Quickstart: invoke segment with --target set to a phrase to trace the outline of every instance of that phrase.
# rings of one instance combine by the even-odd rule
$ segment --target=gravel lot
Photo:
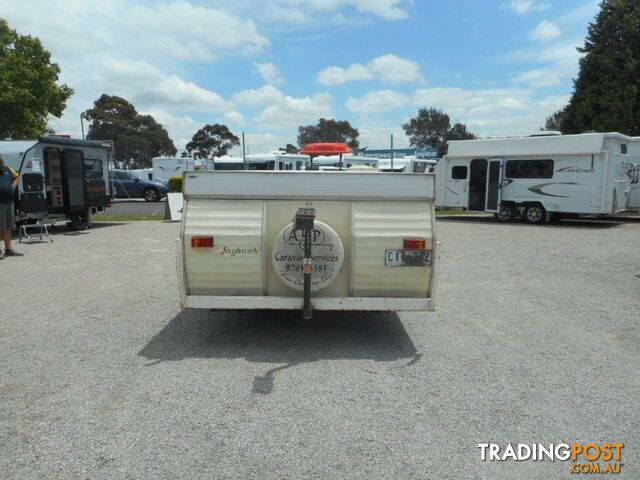
[[[439,238],[442,242],[437,313],[318,314],[312,322],[301,322],[296,313],[179,311],[172,244],[179,226],[157,222],[98,224],[92,231],[66,235],[61,228],[52,244],[15,245],[26,256],[1,260],[3,306],[0,322],[0,477],[5,478],[327,478],[397,479],[412,478],[571,478],[568,462],[480,462],[478,442],[623,442],[623,473],[613,478],[640,478],[640,326],[640,222],[570,222],[542,227],[495,224],[487,218],[439,219]]]
[[[165,207],[165,198],[159,202],[147,202],[142,199],[133,199],[129,200],[123,199],[114,199],[110,208],[106,209],[105,215],[164,215]],[[97,214],[94,219],[99,220],[101,214]]]

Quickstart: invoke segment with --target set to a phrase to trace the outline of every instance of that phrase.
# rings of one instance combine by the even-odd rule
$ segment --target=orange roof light
[[[304,146],[300,153],[313,156],[326,155],[332,155],[341,154],[352,153],[352,149],[347,145],[343,143],[311,143]]]

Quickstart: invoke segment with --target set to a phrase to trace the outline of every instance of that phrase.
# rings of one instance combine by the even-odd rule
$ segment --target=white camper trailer
[[[152,180],[168,181],[170,177],[177,176],[181,176],[185,170],[194,170],[196,167],[196,162],[199,168],[204,169],[204,160],[197,161],[190,157],[183,158],[171,157],[154,157],[152,160]]]
[[[519,217],[531,224],[545,223],[552,216],[559,217],[566,213],[591,216],[612,214],[625,210],[628,206],[631,184],[630,172],[633,167],[628,150],[633,139],[618,133],[589,133],[576,135],[534,136],[529,137],[455,141],[449,142],[449,152],[436,166],[436,205],[441,208],[459,208],[475,211],[493,212],[499,221],[510,221]]]
[[[182,307],[216,309],[302,309],[305,317],[310,316],[312,310],[433,310],[436,250],[433,175],[386,175],[311,171],[269,172],[198,171],[185,173],[183,182],[184,202],[180,237],[177,243],[177,268]]]
[[[91,224],[91,215],[111,205],[108,171],[113,144],[109,141],[89,141],[50,136],[42,136],[38,140],[16,141],[0,141],[0,151],[7,165],[20,173],[18,188],[16,208],[19,213],[17,221],[32,220],[45,220],[50,223],[66,220],[70,229],[82,228]]]
[[[310,157],[306,155],[287,154],[280,151],[266,153],[246,155],[244,162],[242,157],[223,156],[212,159],[177,158],[171,157],[157,157],[152,159],[153,171],[153,179],[166,181],[173,176],[182,176],[184,171],[193,170],[277,170],[303,170],[310,164]]]

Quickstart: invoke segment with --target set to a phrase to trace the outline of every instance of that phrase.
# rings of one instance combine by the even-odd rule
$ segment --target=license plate
[[[432,259],[431,251],[427,250],[385,250],[385,266],[419,266],[423,267],[431,265]]]

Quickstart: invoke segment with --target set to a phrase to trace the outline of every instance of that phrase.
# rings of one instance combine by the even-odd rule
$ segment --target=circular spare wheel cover
[[[342,243],[337,233],[328,225],[319,221],[315,221],[314,226],[312,246],[312,260],[311,291],[316,291],[329,285],[338,275],[342,266],[344,258],[344,251]],[[292,223],[282,229],[273,241],[272,262],[276,273],[283,282],[294,289],[302,291],[304,279],[303,271],[304,247],[304,239],[300,230],[294,232]]]

